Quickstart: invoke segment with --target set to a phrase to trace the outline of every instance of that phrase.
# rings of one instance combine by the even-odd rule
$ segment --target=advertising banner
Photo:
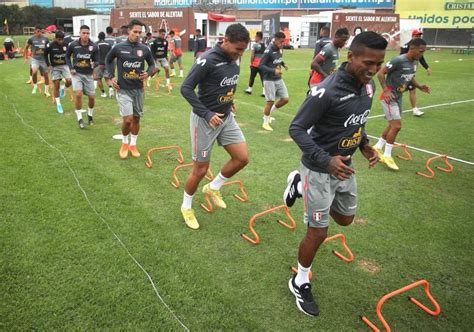
[[[278,12],[277,14],[263,15],[262,18],[262,30],[263,38],[265,41],[269,40],[273,37],[275,33],[280,31],[280,15]]]
[[[397,0],[396,7],[396,13],[400,15],[400,18],[413,19],[418,19],[421,23],[421,27],[426,28],[439,28],[462,29],[474,28],[474,2],[469,0]]]

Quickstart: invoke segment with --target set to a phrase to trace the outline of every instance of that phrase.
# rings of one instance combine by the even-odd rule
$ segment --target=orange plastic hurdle
[[[420,280],[415,282],[385,295],[379,300],[376,306],[376,312],[379,319],[382,323],[386,331],[390,332],[391,328],[385,320],[381,312],[382,307],[386,300],[399,294],[407,291],[418,286],[423,285],[424,291],[428,298],[434,306],[434,310],[431,310],[412,297],[408,297],[408,299],[427,313],[433,316],[439,315],[441,311],[440,307],[436,300],[432,296],[429,289],[429,282],[426,280]],[[367,318],[364,316],[360,316],[360,319],[366,324],[375,332],[380,332],[380,329]]]
[[[238,185],[242,196],[239,196],[239,194],[234,194],[233,196],[237,199],[242,202],[247,202],[248,200],[248,195],[245,189],[241,180],[233,180],[235,181],[230,181],[223,184],[223,186],[236,185]],[[204,195],[205,203],[200,204],[201,208],[205,210],[206,212],[211,213],[213,210],[213,206],[207,194]]]
[[[334,255],[335,255],[342,260],[348,263],[352,261],[353,261],[354,257],[351,251],[347,245],[346,242],[345,235],[341,233],[340,233],[333,236],[329,237],[326,238],[324,242],[325,243],[333,240],[340,239],[343,246],[348,256],[347,258],[335,250],[332,251]]]
[[[256,219],[264,215],[278,210],[283,209],[286,215],[291,222],[291,224],[288,224],[283,221],[279,219],[278,222],[281,225],[289,229],[293,230],[296,228],[296,224],[289,211],[288,207],[285,205],[281,205],[266,210],[256,214],[249,219],[249,228],[255,239],[250,238],[250,237],[243,233],[241,235],[244,239],[255,245],[260,242],[260,237],[254,229],[254,224]]]
[[[176,149],[179,155],[179,158],[177,158],[178,163],[183,164],[184,162],[184,158],[182,154],[182,151],[180,147],[176,145],[172,146],[168,146],[153,148],[149,149],[147,153],[147,160],[145,164],[147,168],[152,168],[153,164],[153,162],[151,159],[151,154],[155,152],[167,150],[172,149]]]
[[[177,176],[177,171],[183,168],[192,167],[193,165],[193,163],[190,163],[186,164],[182,164],[175,167],[173,171],[172,176],[174,181],[171,182],[172,186],[176,188],[177,190],[180,186],[180,182]],[[214,176],[210,168],[209,167],[206,176],[204,177],[210,181],[214,178]]]
[[[425,168],[427,169],[430,174],[422,173],[424,172],[418,171],[416,174],[430,179],[434,177],[435,173],[430,166],[431,162],[437,159],[443,159],[443,160],[445,164],[448,168],[444,168],[439,166],[436,166],[437,169],[444,172],[448,173],[452,172],[454,167],[449,163],[447,155],[439,155],[441,156],[436,156],[428,159],[425,164]]]
[[[403,150],[405,154],[405,156],[401,155],[397,155],[398,158],[401,159],[408,161],[411,160],[412,157],[408,150],[407,146],[404,144],[396,144],[392,147],[396,148],[397,147],[401,147]]]

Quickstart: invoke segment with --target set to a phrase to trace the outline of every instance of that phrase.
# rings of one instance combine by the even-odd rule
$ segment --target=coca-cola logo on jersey
[[[87,54],[78,53],[76,56],[77,59],[88,59],[88,61],[91,57],[91,54],[87,53]]]
[[[140,68],[142,63],[143,62],[138,61],[132,62],[126,61],[123,63],[123,67],[128,68]]]
[[[350,115],[346,121],[345,120],[344,127],[346,127],[356,125],[362,125],[367,121],[370,110],[371,109],[368,109],[362,114],[357,115],[353,114]]]
[[[231,77],[227,77],[223,78],[223,79],[220,84],[221,87],[235,85],[237,84],[239,77],[239,75],[237,74]]]

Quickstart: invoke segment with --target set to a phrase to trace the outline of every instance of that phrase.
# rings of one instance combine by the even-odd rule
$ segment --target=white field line
[[[164,300],[158,291],[154,281],[150,275],[145,269],[131,253],[127,247],[120,238],[113,230],[107,222],[98,212],[88,197],[87,193],[81,184],[75,172],[69,163],[62,151],[48,142],[35,128],[25,121],[18,111],[15,104],[10,101],[7,95],[4,95],[5,99],[13,106],[14,111],[16,115],[26,127],[29,127],[39,138],[45,144],[49,147],[57,152],[62,158],[64,163],[71,173],[75,181],[78,188],[79,188],[92,211],[95,213],[102,223],[106,225],[106,226],[129,256],[137,266],[141,269],[148,279],[157,297],[163,304],[171,314],[175,320],[177,320],[182,327],[183,327],[185,331],[189,331],[189,329],[179,318]]]
[[[418,151],[433,155],[438,156],[443,156],[443,154],[441,154],[427,150],[423,149],[408,145],[407,146],[406,144],[407,148]],[[474,162],[472,162],[464,160],[450,156],[447,156],[448,159],[459,162],[474,166]],[[369,137],[374,139],[378,139],[379,137],[374,136],[370,135],[366,135]],[[397,142],[396,142],[393,144],[402,144]]]
[[[468,99],[470,100],[465,100],[453,102],[446,103],[433,105],[422,107],[419,108],[419,110],[421,110],[433,108],[446,106],[464,103],[474,102],[474,99]],[[369,116],[368,119],[372,119],[376,118],[385,117],[385,115],[383,114],[378,114],[380,115]],[[402,113],[411,112],[412,110],[410,109],[408,110],[402,111]]]

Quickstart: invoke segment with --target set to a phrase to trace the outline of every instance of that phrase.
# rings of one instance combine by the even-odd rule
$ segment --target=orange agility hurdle
[[[179,158],[177,158],[178,163],[183,164],[184,162],[184,158],[182,154],[182,151],[180,147],[176,145],[172,146],[168,146],[153,148],[149,149],[147,153],[147,160],[145,164],[147,168],[152,168],[153,164],[153,162],[151,159],[151,154],[155,152],[167,150],[172,149],[176,149],[179,155]]]
[[[192,167],[193,165],[193,163],[189,163],[187,164],[182,164],[175,167],[172,174],[173,180],[171,183],[173,187],[175,187],[177,190],[180,186],[180,182],[177,176],[177,171],[183,168]],[[211,169],[209,167],[206,176],[204,177],[210,181],[214,178],[214,176]]]
[[[232,195],[241,202],[247,202],[248,200],[248,195],[245,189],[241,180],[233,180],[235,181],[230,181],[223,184],[223,186],[236,185],[238,185],[240,191],[242,195],[236,194]],[[205,210],[206,212],[211,213],[214,209],[212,204],[209,198],[209,195],[205,194],[204,195],[205,203],[200,204],[201,208]]]
[[[407,146],[404,144],[397,144],[393,145],[394,148],[399,147],[401,147],[403,150],[405,154],[404,156],[402,155],[397,155],[398,158],[401,159],[408,161],[411,160],[412,157],[408,150]]]
[[[250,238],[250,237],[243,233],[241,235],[244,239],[255,245],[260,242],[260,237],[254,229],[254,224],[256,219],[264,215],[278,210],[283,209],[286,215],[291,222],[291,224],[288,224],[283,221],[279,219],[278,222],[281,225],[289,229],[293,230],[296,228],[296,224],[289,211],[288,207],[285,205],[280,205],[263,211],[252,216],[249,222],[249,228],[255,239]]]
[[[448,168],[444,168],[439,166],[436,166],[437,169],[444,172],[449,173],[453,172],[453,166],[449,163],[447,155],[439,155],[441,156],[436,156],[428,159],[425,164],[425,168],[427,169],[430,174],[422,173],[424,172],[419,171],[415,174],[431,179],[435,176],[435,172],[431,169],[430,164],[433,161],[437,159],[443,159],[443,160],[445,164]]]
[[[434,310],[431,310],[412,297],[408,297],[408,299],[427,313],[433,316],[439,315],[441,311],[440,307],[436,300],[432,296],[429,289],[429,282],[426,280],[420,280],[415,282],[385,295],[379,300],[376,306],[376,312],[379,319],[382,323],[386,331],[390,332],[391,328],[385,320],[381,312],[382,307],[386,300],[399,294],[407,291],[418,286],[423,285],[424,291],[428,298],[434,306]],[[364,316],[360,316],[360,319],[367,325],[375,332],[380,332],[380,329],[367,318]]]
[[[348,263],[353,261],[354,257],[351,251],[347,245],[346,242],[345,235],[341,233],[340,233],[333,236],[326,238],[324,242],[322,243],[325,243],[333,240],[340,239],[343,246],[348,256],[347,258],[335,250],[332,251],[334,255],[335,255],[342,260]]]

